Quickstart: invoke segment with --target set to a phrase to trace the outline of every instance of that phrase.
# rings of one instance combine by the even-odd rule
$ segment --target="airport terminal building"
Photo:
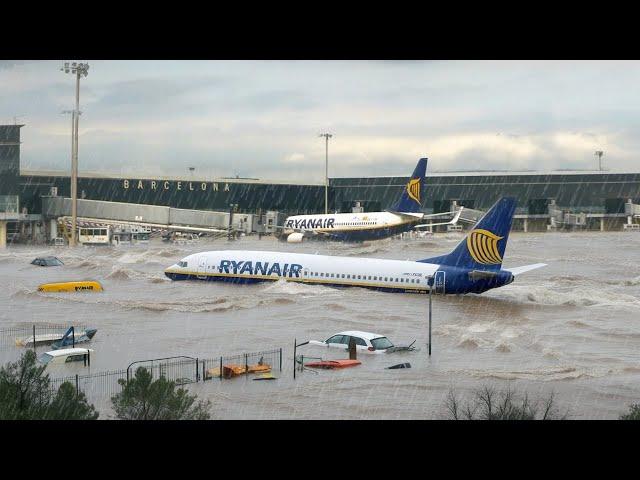
[[[453,205],[461,205],[469,209],[486,210],[501,196],[514,196],[518,201],[514,228],[522,228],[522,220],[532,230],[545,230],[554,214],[563,224],[567,218],[575,226],[587,228],[621,229],[623,224],[640,211],[635,208],[640,201],[640,173],[625,173],[602,171],[568,171],[532,172],[467,172],[427,173],[423,211],[429,214],[450,211]],[[181,209],[228,212],[230,208],[237,212],[252,214],[274,211],[290,214],[324,213],[324,184],[283,182],[236,178],[207,179],[166,177],[152,173],[144,178],[81,173],[78,180],[78,199],[162,206]],[[43,199],[53,196],[70,197],[70,178],[68,172],[25,171],[20,168],[20,130],[23,125],[5,125],[0,128],[0,237],[8,222],[36,221],[43,212]],[[329,211],[352,212],[354,207],[367,211],[383,210],[391,207],[409,180],[408,176],[384,177],[333,178],[329,182]]]

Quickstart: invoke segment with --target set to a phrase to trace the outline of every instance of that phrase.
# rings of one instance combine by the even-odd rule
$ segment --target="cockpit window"
[[[178,264],[179,267],[187,267],[188,265],[186,261],[179,261]]]

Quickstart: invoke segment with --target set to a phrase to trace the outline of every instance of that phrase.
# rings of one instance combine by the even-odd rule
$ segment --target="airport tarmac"
[[[269,237],[245,237],[231,243],[226,239],[179,246],[153,239],[149,246],[123,247],[37,247],[13,246],[0,253],[0,328],[44,322],[62,323],[79,322],[99,329],[90,347],[96,350],[90,366],[91,373],[124,368],[134,360],[180,355],[205,358],[284,347],[284,372],[275,371],[277,381],[257,382],[244,378],[193,384],[190,390],[213,401],[212,418],[299,419],[446,419],[445,398],[452,387],[462,396],[485,383],[501,388],[509,385],[538,399],[554,392],[559,406],[569,410],[570,418],[614,419],[640,398],[640,234],[619,232],[512,234],[506,251],[504,267],[546,262],[547,267],[519,276],[513,284],[478,295],[434,297],[433,348],[431,359],[426,354],[428,296],[377,292],[358,288],[340,289],[281,282],[248,286],[198,282],[172,282],[165,277],[162,270],[188,254],[215,249],[284,250],[293,252],[413,260],[449,252],[464,237],[460,234],[441,234],[422,239],[392,239],[362,244],[320,243],[286,244]],[[381,355],[360,355],[363,365],[341,371],[302,372],[293,382],[293,340],[323,340],[342,330],[365,330],[387,335],[395,344],[415,341],[420,351]],[[100,280],[106,291],[99,293],[37,293],[39,283],[66,280]],[[65,262],[64,267],[38,267],[28,263],[36,256],[55,255]],[[333,358],[346,357],[339,352],[306,345],[298,353]],[[16,359],[22,349],[5,345],[0,351],[0,362]],[[107,400],[95,403],[103,418],[110,417]],[[385,366],[410,361],[412,369],[384,370]]]

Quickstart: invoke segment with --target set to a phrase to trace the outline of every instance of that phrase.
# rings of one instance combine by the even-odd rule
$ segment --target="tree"
[[[175,382],[170,381],[163,377],[153,381],[150,373],[143,367],[139,367],[136,371],[134,377],[129,380],[120,379],[119,384],[123,386],[123,390],[111,398],[117,418],[128,420],[206,420],[210,418],[209,411],[211,405],[210,401],[195,403],[198,395],[190,395],[186,389],[180,388],[176,389]]]
[[[63,382],[60,386],[56,395],[51,402],[47,411],[47,418],[61,420],[94,420],[98,418],[99,413],[95,411],[93,405],[89,405],[86,400],[85,394],[81,392],[76,393],[75,387],[69,382]]]
[[[552,393],[543,402],[539,408],[539,402],[531,403],[527,393],[518,396],[510,387],[498,393],[494,387],[485,385],[474,392],[472,399],[463,404],[452,389],[449,393],[446,402],[446,406],[450,419],[457,420],[465,419],[470,420],[551,420],[564,419],[568,418],[568,411],[561,415],[555,404],[554,394]]]
[[[622,420],[640,420],[640,404],[632,404],[629,408],[629,412],[626,414],[620,416],[619,419]]]
[[[67,382],[62,384],[54,396],[51,390],[49,375],[44,373],[46,366],[36,365],[36,354],[28,349],[17,362],[11,362],[0,369],[0,419],[11,420],[46,419],[67,420],[71,419],[82,420],[98,419],[99,414],[93,406],[88,404],[83,393],[76,394],[74,386]]]

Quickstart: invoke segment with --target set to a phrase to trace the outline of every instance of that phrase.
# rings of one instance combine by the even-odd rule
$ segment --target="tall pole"
[[[72,137],[72,160],[71,183],[72,219],[71,237],[68,244],[72,247],[77,245],[77,188],[78,166],[78,139],[79,117],[80,113],[79,108],[80,82],[81,76],[87,77],[89,66],[87,63],[71,63],[65,62],[63,66],[60,70],[66,73],[71,73],[76,76],[76,87],[75,96],[76,98],[75,109],[72,116],[72,124],[73,128]]]
[[[429,291],[429,331],[428,336],[429,334],[428,343],[428,353],[429,357],[431,356],[432,334],[432,299],[434,283],[433,281],[433,277],[429,277],[429,279],[431,283]]]
[[[326,146],[325,153],[325,214],[329,213],[328,212],[328,142],[332,135],[328,133],[318,135],[321,137],[325,137]]]
[[[76,102],[73,117],[75,121],[74,128],[74,144],[72,160],[71,185],[72,209],[72,224],[71,228],[72,232],[70,242],[70,247],[75,247],[77,242],[77,186],[78,164],[78,137],[79,115],[79,102],[80,72],[79,69],[76,73]]]

